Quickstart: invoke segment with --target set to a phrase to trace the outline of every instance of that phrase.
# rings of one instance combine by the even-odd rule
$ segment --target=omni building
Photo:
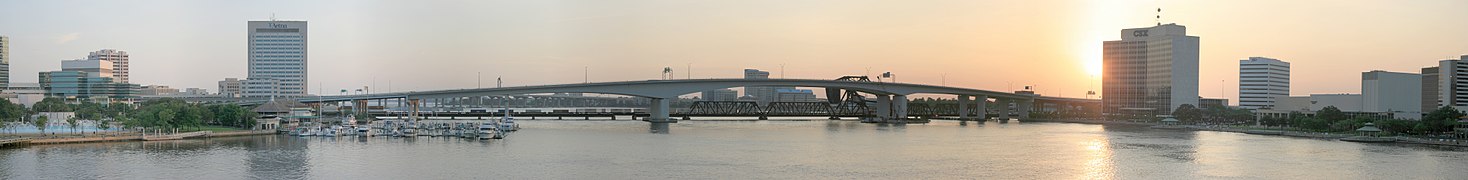
[[[1290,93],[1290,63],[1271,58],[1259,57],[1250,57],[1239,62],[1239,104],[1241,108],[1250,109],[1271,108],[1275,106],[1275,99],[1278,98],[1288,97]]]
[[[306,95],[308,75],[307,42],[307,21],[248,21],[248,77],[242,83],[242,97],[297,97]]]
[[[1161,24],[1151,27],[1125,29],[1121,31],[1121,40],[1107,41],[1103,42],[1103,113],[1110,115],[1125,115],[1144,116],[1167,115],[1183,104],[1190,104],[1196,107],[1199,102],[1198,90],[1199,46],[1199,37],[1186,35],[1184,26],[1173,24]]]

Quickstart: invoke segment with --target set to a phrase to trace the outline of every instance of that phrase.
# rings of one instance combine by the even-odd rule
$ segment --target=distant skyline
[[[394,91],[475,88],[476,73],[481,71],[487,88],[498,77],[504,77],[506,86],[583,83],[582,68],[590,67],[590,82],[658,79],[663,67],[672,67],[676,78],[688,77],[686,68],[691,65],[694,78],[739,78],[746,67],[770,71],[772,76],[792,78],[833,79],[843,75],[894,73],[901,82],[957,86],[993,90],[1015,90],[1033,84],[1041,94],[1083,98],[1091,83],[1098,92],[1101,41],[1119,39],[1121,29],[1156,25],[1156,8],[1163,8],[1161,22],[1186,25],[1190,34],[1201,37],[1200,96],[1227,97],[1236,105],[1238,60],[1259,56],[1291,62],[1292,95],[1319,93],[1360,93],[1360,72],[1379,70],[1417,73],[1418,69],[1468,53],[1468,0],[1388,1],[988,1],[697,1],[675,0],[621,1],[587,1],[0,1],[0,35],[10,37],[12,82],[36,83],[36,72],[58,70],[62,60],[84,58],[88,52],[111,48],[130,52],[133,84],[216,89],[216,80],[246,77],[246,21],[268,19],[273,15],[282,20],[305,20],[311,22],[310,93],[335,94],[338,89],[356,89],[377,80],[374,91],[386,90],[390,80]]]

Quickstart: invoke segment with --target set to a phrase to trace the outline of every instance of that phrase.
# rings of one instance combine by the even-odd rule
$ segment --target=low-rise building
[[[51,71],[39,73],[40,87],[46,90],[46,96],[68,99],[81,100],[86,99],[95,102],[115,102],[119,101],[128,102],[134,101],[139,98],[138,93],[139,86],[135,84],[123,83],[117,83],[112,80],[112,77],[101,77],[80,71]]]

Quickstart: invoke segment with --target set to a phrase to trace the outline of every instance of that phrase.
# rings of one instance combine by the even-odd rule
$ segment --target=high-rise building
[[[307,42],[307,21],[248,21],[248,76],[244,88],[243,97],[294,97],[306,95],[308,75]]]
[[[112,77],[113,81],[119,83],[130,83],[129,56],[127,52],[113,49],[103,49],[98,51],[92,52],[87,56],[87,60],[91,60],[110,61],[110,72],[106,76]]]
[[[1468,111],[1468,55],[1464,55],[1457,59],[1440,60],[1437,67],[1432,67],[1422,68],[1422,111],[1431,111],[1443,106],[1450,106],[1461,111]]]
[[[775,102],[815,102],[818,100],[812,90],[804,89],[799,89],[789,88],[787,89],[776,89],[776,97]]]
[[[1251,57],[1244,60],[1240,60],[1239,68],[1239,107],[1249,109],[1269,108],[1274,106],[1274,99],[1281,97],[1288,97],[1290,93],[1290,63],[1271,58],[1259,57]]]
[[[701,100],[706,101],[733,101],[737,100],[738,96],[737,92],[729,89],[716,89],[712,90],[706,91],[701,92]]]
[[[218,82],[219,94],[228,97],[238,97],[242,95],[242,83],[239,79],[235,78],[225,78],[227,79]]]
[[[1380,112],[1391,113],[1393,118],[1400,119],[1420,119],[1422,114],[1421,106],[1422,78],[1421,74],[1390,72],[1377,70],[1362,73],[1362,96],[1363,112]]]
[[[762,104],[764,103],[773,101],[775,97],[775,92],[774,87],[766,86],[745,86],[744,89],[744,95],[746,96],[753,97],[758,102]],[[757,69],[744,69],[744,79],[769,79],[770,73],[766,71],[762,71]]]
[[[1119,115],[1165,115],[1184,104],[1198,105],[1199,101],[1198,91],[1199,37],[1186,35],[1185,26],[1173,24],[1163,24],[1157,26],[1141,28],[1125,29],[1121,31],[1121,40],[1103,42],[1103,113]]]
[[[0,88],[9,87],[10,79],[10,63],[9,48],[9,41],[8,37],[4,36],[0,36]]]
[[[106,77],[116,82],[116,77],[114,73],[114,65],[113,61],[104,60],[82,59],[77,60],[66,60],[62,61],[61,71],[75,71],[86,72],[86,75],[97,77]]]
[[[1442,93],[1445,88],[1440,85],[1439,81],[1443,79],[1441,75],[1440,66],[1436,66],[1432,67],[1428,67],[1420,69],[1422,87],[1421,85],[1421,109],[1425,111],[1430,111],[1439,107],[1440,104],[1446,104],[1442,102],[1452,102],[1450,101],[1443,101],[1448,99],[1442,97],[1452,97],[1439,93]]]

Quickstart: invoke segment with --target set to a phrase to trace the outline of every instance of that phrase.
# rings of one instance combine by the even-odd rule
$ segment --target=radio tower
[[[1160,14],[1162,11],[1162,9],[1161,8],[1157,8],[1156,19],[1155,18],[1157,25],[1161,26]]]

